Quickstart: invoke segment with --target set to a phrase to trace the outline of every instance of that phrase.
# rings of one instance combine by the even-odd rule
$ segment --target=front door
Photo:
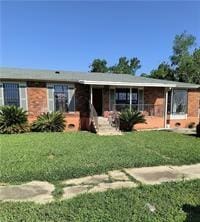
[[[102,116],[102,89],[100,88],[93,88],[92,92],[93,94],[93,105],[98,115],[98,116]]]

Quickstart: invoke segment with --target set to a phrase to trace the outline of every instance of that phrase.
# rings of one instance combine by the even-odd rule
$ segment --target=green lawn
[[[83,195],[68,201],[58,201],[50,204],[42,205],[38,205],[31,203],[2,203],[0,209],[0,221],[5,222],[46,222],[44,221],[53,222],[72,222],[70,221],[79,222],[199,222],[200,214],[200,180],[192,181],[176,183],[167,183],[162,185],[152,186],[143,186],[131,189],[111,190],[104,193],[100,193]],[[148,207],[148,203],[155,207],[155,211],[151,212]]]
[[[0,170],[1,174],[0,182],[17,183],[34,180],[39,180],[58,181],[60,180],[105,172],[112,169],[120,169],[126,167],[137,167],[155,165],[174,164],[172,165],[189,164],[200,162],[200,139],[190,136],[166,132],[140,132],[128,133],[123,136],[117,136],[101,137],[94,134],[84,132],[74,133],[35,133],[16,135],[0,135],[1,145],[1,159]]]

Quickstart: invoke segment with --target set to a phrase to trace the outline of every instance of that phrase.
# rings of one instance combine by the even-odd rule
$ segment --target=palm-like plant
[[[120,121],[120,129],[126,131],[132,131],[132,130],[134,126],[135,125],[139,123],[146,123],[146,121],[143,114],[140,112],[136,111],[132,111],[128,109],[124,110],[124,111],[120,113],[119,117]]]
[[[37,119],[37,120],[32,123],[31,130],[35,132],[62,132],[65,128],[65,120],[63,114],[60,112],[54,112],[50,113],[48,112],[40,115]]]
[[[27,112],[25,111],[21,108],[14,106],[3,106],[1,107],[0,108],[0,133],[4,134],[5,133],[9,134],[16,133],[22,133],[28,131],[29,129],[27,121]]]

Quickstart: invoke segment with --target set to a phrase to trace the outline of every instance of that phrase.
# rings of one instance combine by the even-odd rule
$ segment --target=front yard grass
[[[22,221],[31,222],[42,222],[46,221],[53,222],[84,222],[88,221],[95,222],[162,222],[166,221],[169,222],[198,222],[200,217],[200,194],[199,190],[200,186],[200,180],[192,181],[174,183],[166,183],[161,185],[151,186],[141,186],[137,188],[130,189],[110,190],[104,193],[89,194],[85,194],[68,201],[59,201],[44,205],[38,205],[31,203],[2,203],[0,209],[0,221],[7,222],[18,222]],[[149,209],[156,209],[152,211]]]
[[[0,167],[0,183],[19,183],[34,180],[45,180],[54,182],[66,179],[101,173],[114,169],[119,169],[131,167],[136,167],[162,165],[170,164],[175,165],[190,164],[200,162],[200,139],[194,137],[167,132],[150,131],[152,132],[138,132],[128,133],[123,136],[98,136],[87,132],[71,133],[35,133],[16,135],[0,135],[1,149],[0,157],[1,162]]]

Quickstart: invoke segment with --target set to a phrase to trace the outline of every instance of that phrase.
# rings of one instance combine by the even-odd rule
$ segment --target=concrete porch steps
[[[97,132],[98,135],[106,136],[115,135],[122,135],[122,132],[119,130],[118,130],[110,125],[108,119],[104,117],[98,117],[98,124],[99,128]]]

